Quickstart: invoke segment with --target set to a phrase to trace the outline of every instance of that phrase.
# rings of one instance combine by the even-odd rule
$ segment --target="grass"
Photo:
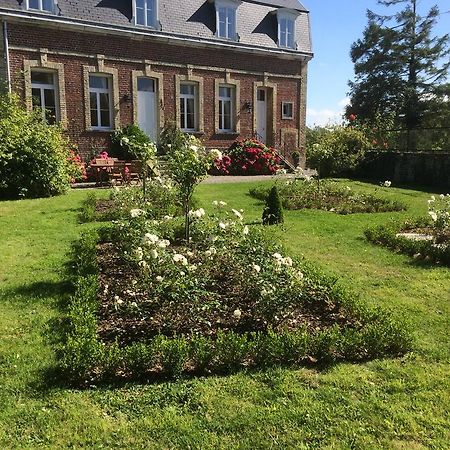
[[[192,379],[149,385],[135,383],[110,386],[93,386],[85,390],[73,390],[52,376],[55,363],[52,347],[62,315],[61,309],[71,290],[65,282],[64,269],[70,244],[82,230],[96,225],[77,223],[78,209],[88,192],[74,191],[67,196],[51,199],[0,203],[0,424],[0,448],[186,448],[407,449],[446,449],[450,440],[450,309],[450,269],[412,261],[407,257],[367,243],[362,236],[363,229],[392,217],[399,218],[426,213],[426,191],[378,188],[386,197],[406,202],[407,212],[341,216],[321,211],[289,211],[285,213],[285,225],[277,231],[291,253],[299,254],[316,261],[328,271],[337,274],[368,302],[390,307],[398,315],[408,318],[415,332],[416,350],[402,359],[384,359],[361,364],[339,364],[319,370],[305,368],[245,372],[230,376]],[[201,185],[196,196],[205,207],[213,200],[224,200],[237,209],[243,208],[249,220],[260,219],[262,204],[246,195],[250,184]],[[342,181],[353,189],[373,192],[374,187],[365,183]]]

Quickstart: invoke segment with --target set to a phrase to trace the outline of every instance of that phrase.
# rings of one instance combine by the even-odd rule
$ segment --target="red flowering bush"
[[[68,160],[70,167],[71,183],[76,182],[85,181],[87,178],[87,173],[85,164],[82,160],[80,155],[77,153],[75,148],[72,148],[69,152]]]
[[[246,139],[244,140],[238,140],[223,154],[221,158],[216,159],[214,172],[223,175],[267,175],[274,174],[279,168],[280,159],[274,148],[265,146],[267,145],[254,139]]]

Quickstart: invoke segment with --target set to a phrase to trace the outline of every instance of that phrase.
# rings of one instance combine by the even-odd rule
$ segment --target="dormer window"
[[[279,47],[286,48],[294,49],[296,44],[295,43],[295,28],[296,14],[292,12],[284,10],[280,10],[277,12],[278,20],[278,43]]]
[[[135,24],[144,26],[156,28],[158,20],[157,9],[157,0],[134,0],[134,16]]]
[[[26,5],[28,10],[29,9],[44,11],[53,13],[54,11],[55,5],[54,0],[27,0]]]
[[[215,0],[216,12],[216,33],[217,37],[233,40],[237,40],[237,28],[236,24],[237,20],[237,9],[241,2],[233,0]]]

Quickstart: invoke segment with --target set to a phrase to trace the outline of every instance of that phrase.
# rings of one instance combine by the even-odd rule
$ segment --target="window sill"
[[[282,117],[282,120],[293,120],[294,119],[293,115],[292,117]]]
[[[241,134],[237,131],[229,130],[231,131],[225,130],[216,130],[215,133],[217,135],[226,135],[224,136],[233,135],[238,135]]]
[[[97,132],[110,133],[114,131],[114,129],[112,128],[87,128],[86,131],[91,132]]]

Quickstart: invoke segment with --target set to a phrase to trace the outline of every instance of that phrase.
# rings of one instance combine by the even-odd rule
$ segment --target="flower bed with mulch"
[[[99,234],[86,234],[75,247],[74,262],[77,272],[75,284],[77,288],[70,305],[68,331],[59,354],[63,371],[70,380],[81,384],[108,378],[143,378],[176,377],[186,374],[224,373],[248,367],[321,363],[343,360],[357,361],[388,355],[399,355],[411,349],[410,333],[387,312],[360,303],[348,290],[307,262],[288,257],[265,226],[246,225],[241,211],[229,210],[224,202],[213,202],[217,211],[208,217],[202,209],[191,211],[191,239],[188,246],[183,239],[183,221],[178,216],[158,215],[148,202],[142,202],[141,208],[134,207],[126,213],[122,204],[120,218],[103,229]]]
[[[371,194],[364,194],[355,192],[348,187],[344,188],[335,183],[328,181],[317,181],[308,177],[304,180],[297,180],[277,183],[279,194],[283,204],[284,208],[292,210],[305,209],[321,209],[339,214],[368,213],[406,210],[406,206],[400,202],[391,200]],[[249,192],[252,197],[262,200],[266,199],[270,188],[264,187],[251,188]]]

